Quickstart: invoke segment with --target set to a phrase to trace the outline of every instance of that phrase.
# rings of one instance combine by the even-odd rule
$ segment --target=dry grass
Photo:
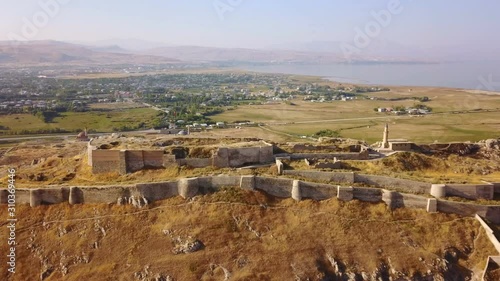
[[[411,275],[416,272],[424,272],[450,248],[461,252],[459,265],[469,269],[482,269],[487,256],[495,253],[475,219],[442,214],[429,214],[424,211],[405,209],[389,212],[384,204],[370,204],[357,201],[340,202],[335,199],[320,202],[271,199],[260,193],[228,188],[219,193],[201,197],[187,205],[179,197],[156,203],[143,211],[126,206],[85,205],[71,206],[64,204],[34,208],[18,206],[18,270],[11,280],[31,280],[41,273],[42,258],[55,270],[47,280],[132,280],[134,272],[142,271],[146,265],[152,274],[161,273],[171,275],[177,280],[222,280],[223,276],[222,266],[231,272],[232,280],[291,280],[296,276],[317,280],[330,274],[333,269],[325,256],[330,255],[345,264],[347,270],[372,273],[380,262],[391,262],[393,269]],[[172,241],[162,230],[170,230],[174,236],[186,237],[191,236],[201,240],[205,246],[204,250],[190,254],[174,255]],[[67,276],[62,276],[60,264],[69,264]],[[72,264],[80,258],[89,258],[89,263]],[[1,243],[0,250],[6,252],[6,243]],[[0,216],[5,217],[5,209],[1,209]],[[5,270],[0,278],[7,278]]]
[[[394,87],[390,92],[372,93],[367,96],[385,98],[407,98],[415,96],[428,96],[432,101],[424,103],[433,108],[434,114],[421,117],[397,116],[393,114],[373,112],[373,108],[380,107],[413,106],[418,103],[411,100],[393,101],[369,100],[357,100],[345,102],[337,101],[329,103],[314,103],[297,100],[292,101],[295,105],[281,104],[240,106],[234,110],[228,111],[213,117],[217,121],[224,121],[247,120],[270,123],[270,129],[279,132],[295,135],[310,135],[323,129],[340,130],[341,136],[373,142],[381,140],[384,123],[390,123],[391,138],[405,138],[420,143],[459,141],[475,141],[483,139],[499,137],[500,123],[498,119],[500,104],[500,100],[497,95],[491,95],[444,88],[417,88],[409,92],[407,87]],[[300,123],[311,121],[315,123]]]
[[[145,123],[149,128],[153,126],[151,124],[158,112],[149,108],[128,108],[123,109],[116,106],[114,109],[108,112],[91,111],[87,112],[65,112],[56,117],[49,123],[44,123],[41,119],[29,114],[22,114],[0,115],[0,124],[9,128],[11,130],[1,131],[7,135],[12,134],[12,131],[20,132],[22,130],[52,129],[58,128],[70,131],[82,130],[86,127],[93,130],[101,132],[113,132],[113,127],[118,128],[125,125],[130,126],[135,126],[141,123]]]
[[[405,152],[396,154],[380,160],[372,161],[345,161],[352,167],[365,173],[379,175],[393,176],[436,183],[480,183],[483,181],[497,181],[500,177],[500,164],[495,160],[481,159],[477,159],[470,157],[463,157],[452,155],[445,158],[430,156],[426,156],[421,154]]]
[[[106,185],[120,183],[156,182],[173,180],[184,177],[205,176],[221,174],[250,174],[277,175],[276,167],[249,170],[221,169],[210,167],[199,169],[175,166],[163,169],[142,170],[137,172],[125,175],[120,175],[116,173],[93,174],[87,161],[86,148],[86,143],[70,141],[35,141],[19,145],[0,158],[0,180],[6,180],[7,168],[16,167],[18,187],[37,187],[49,185]],[[485,159],[452,155],[445,157],[428,156],[415,153],[400,153],[381,160],[369,161],[346,161],[347,165],[353,169],[362,173],[382,175],[438,183],[479,183],[483,181],[498,182],[500,175],[500,164],[495,160]],[[221,142],[225,145],[234,145],[234,142],[245,140],[236,138],[221,140],[214,138],[182,138],[170,137],[169,142],[182,142],[182,146],[189,146],[189,157],[209,157],[217,146],[217,142]],[[289,166],[294,169],[311,169],[302,161],[292,161]],[[43,160],[39,164],[31,165],[32,160]],[[153,137],[152,141],[157,141],[158,137]]]

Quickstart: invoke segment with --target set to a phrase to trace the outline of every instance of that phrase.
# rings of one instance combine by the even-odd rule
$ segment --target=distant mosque
[[[380,146],[379,151],[411,151],[415,145],[415,144],[405,139],[389,139],[389,127],[388,123],[386,123],[384,129],[383,137],[382,142]]]
[[[77,136],[76,139],[78,141],[88,141],[91,139],[88,137],[87,130],[85,127],[84,131],[80,132]]]

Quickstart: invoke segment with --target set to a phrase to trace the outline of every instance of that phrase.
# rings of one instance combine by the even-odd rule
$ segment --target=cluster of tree
[[[422,96],[424,97],[413,97],[414,100],[417,100],[421,102],[426,102],[430,101],[430,98],[426,96]]]
[[[51,123],[55,117],[61,116],[59,114],[59,112],[55,111],[48,111],[36,110],[32,112],[32,114],[40,119],[45,123]]]
[[[414,106],[416,107],[414,108],[419,109],[426,110],[430,112],[433,110],[432,107],[422,104],[418,104]]]
[[[312,137],[341,137],[339,131],[327,129],[324,130],[321,130],[312,135],[314,136]]]
[[[147,128],[146,128],[146,124],[143,122],[139,122],[141,123],[135,124],[122,125],[115,127],[114,127],[111,129],[115,132],[119,132],[132,131],[142,129],[149,129]]]
[[[41,134],[45,134],[64,133],[77,133],[81,131],[78,129],[73,130],[69,130],[58,128],[45,128],[43,129],[37,129],[29,130],[25,129],[19,130],[9,131],[8,133],[11,135],[22,135]]]
[[[355,88],[354,86],[353,92],[358,93],[368,93],[375,92],[390,91],[390,88],[382,88],[364,87],[356,86]]]

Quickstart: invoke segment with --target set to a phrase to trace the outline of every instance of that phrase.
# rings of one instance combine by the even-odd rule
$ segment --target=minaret
[[[388,138],[389,134],[389,130],[388,125],[386,122],[384,130],[383,139],[382,148],[389,148]]]

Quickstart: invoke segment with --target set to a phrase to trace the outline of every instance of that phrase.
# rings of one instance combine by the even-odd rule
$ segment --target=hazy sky
[[[363,29],[375,20],[372,13],[387,10],[389,3],[396,0],[349,1],[321,0],[311,1],[301,0],[143,0],[139,1],[125,0],[0,0],[0,41],[20,37],[32,40],[51,39],[65,41],[93,41],[113,39],[140,39],[175,44],[235,47],[265,47],[293,42],[326,41],[353,42],[356,28]],[[500,26],[500,0],[452,0],[424,1],[400,0],[399,12],[391,15],[390,23],[374,36],[378,40],[389,40],[405,45],[428,47],[467,45],[482,46],[491,49],[500,49],[500,38],[497,33]],[[56,8],[51,8],[46,13],[41,3],[59,3]]]

